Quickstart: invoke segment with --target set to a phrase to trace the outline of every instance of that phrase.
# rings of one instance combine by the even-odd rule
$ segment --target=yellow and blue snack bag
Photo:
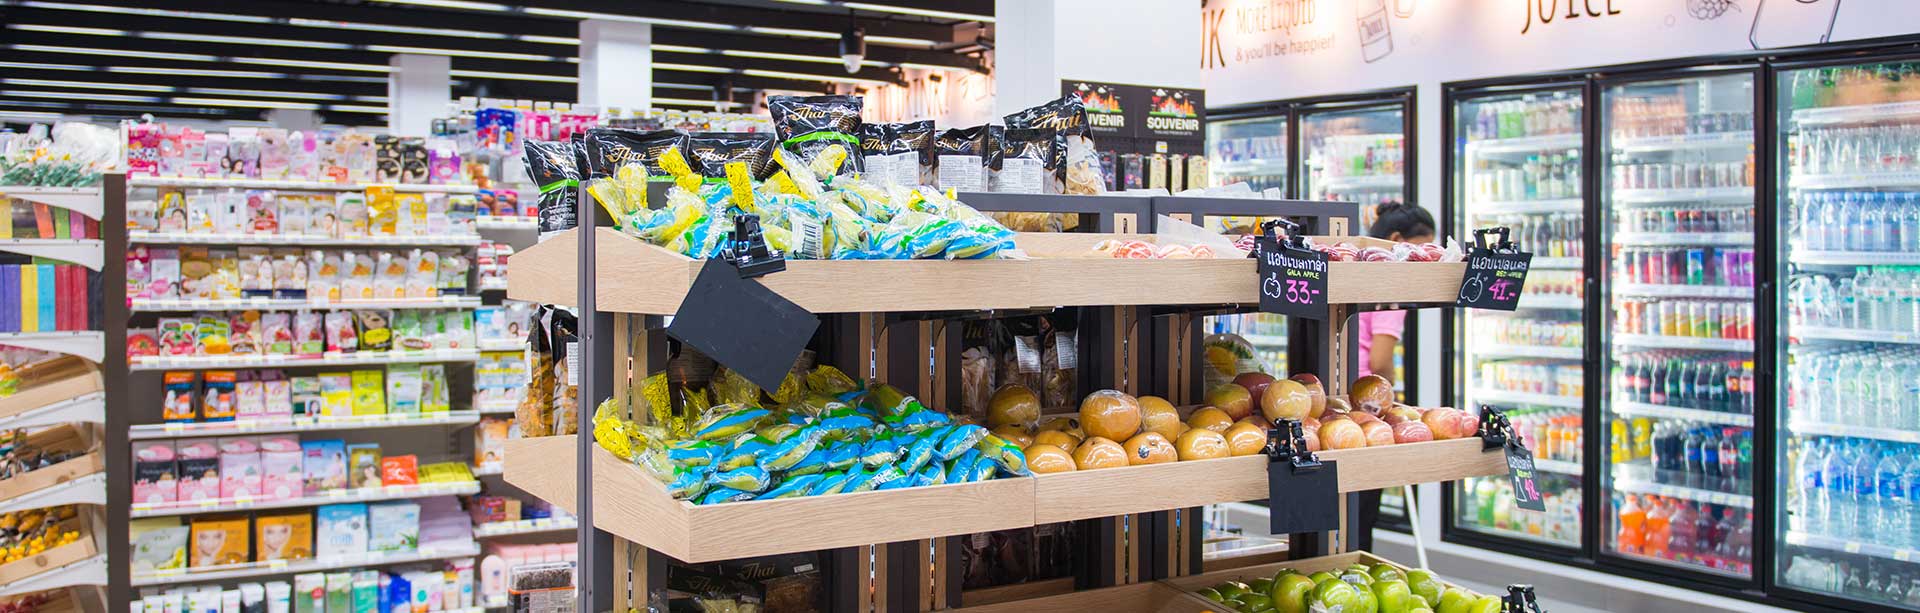
[[[772,413],[756,407],[742,407],[731,405],[719,405],[707,410],[694,427],[695,437],[704,440],[714,440],[727,439],[741,433],[751,430]]]
[[[767,472],[756,466],[748,466],[728,471],[715,473],[712,478],[713,483],[723,487],[755,493],[765,490],[771,483],[771,479]]]
[[[850,481],[857,478],[860,472],[859,466],[855,465],[845,472],[834,471],[823,474],[821,480],[808,492],[814,496],[840,493]]]
[[[942,461],[951,460],[974,448],[977,443],[989,434],[985,427],[972,424],[952,426],[938,446],[937,457]]]
[[[778,485],[757,497],[756,500],[765,500],[806,496],[809,492],[821,479],[821,475],[815,474],[790,476]]]
[[[699,504],[704,505],[750,500],[754,497],[755,493],[724,487],[718,487],[708,491],[705,495],[700,498]]]
[[[950,483],[962,483],[971,481],[973,464],[979,459],[980,455],[978,451],[973,449],[968,449],[959,456],[947,462],[945,482]]]
[[[788,470],[798,464],[814,450],[821,438],[821,430],[809,427],[794,433],[762,454],[759,466],[769,472]]]
[[[902,472],[910,475],[916,473],[931,460],[940,444],[945,428],[925,430],[918,436],[913,438],[907,445],[906,452],[898,461],[898,465]]]

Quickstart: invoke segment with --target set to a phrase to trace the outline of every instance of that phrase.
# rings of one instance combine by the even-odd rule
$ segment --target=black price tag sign
[[[1515,438],[1510,437],[1504,446],[1506,462],[1509,469],[1509,475],[1516,507],[1533,511],[1545,511],[1544,499],[1536,483],[1536,470],[1532,453]]]
[[[1282,245],[1273,237],[1263,236],[1256,239],[1256,256],[1260,293],[1259,311],[1322,321],[1328,319],[1327,282],[1328,271],[1326,254],[1320,252],[1293,248]]]
[[[706,261],[666,331],[671,337],[692,346],[766,390],[776,390],[819,326],[818,318],[798,305],[780,296],[753,279],[742,278],[737,267],[723,258]]]
[[[1463,278],[1456,306],[1482,309],[1512,311],[1517,308],[1532,256],[1528,253],[1500,253],[1489,250],[1473,249],[1467,259],[1467,269]]]
[[[1321,461],[1317,468],[1310,470],[1297,469],[1288,461],[1269,462],[1268,470],[1269,484],[1268,505],[1270,513],[1270,534],[1282,534],[1329,531],[1339,529],[1339,501],[1337,461]]]

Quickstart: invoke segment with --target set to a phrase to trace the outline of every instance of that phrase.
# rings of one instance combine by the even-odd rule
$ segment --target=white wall
[[[1176,87],[1200,87],[1202,82],[1192,54],[1200,41],[1200,14],[1191,0],[996,0],[995,109],[998,117],[1060,97],[1061,79]]]

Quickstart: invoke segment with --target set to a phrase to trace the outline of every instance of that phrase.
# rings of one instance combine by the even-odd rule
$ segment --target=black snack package
[[[769,98],[768,104],[780,145],[798,156],[803,163],[811,164],[819,152],[835,144],[840,144],[846,153],[846,160],[836,173],[864,171],[859,133],[863,101],[862,97],[847,95],[808,96],[776,96]]]
[[[749,171],[755,180],[764,180],[771,176],[776,168],[773,158],[774,139],[771,134],[742,132],[698,132],[688,135],[687,142],[690,163],[696,172],[709,179],[725,179],[725,165],[730,162],[741,161],[746,163]]]
[[[867,178],[873,182],[912,187],[931,183],[932,147],[934,140],[934,125],[931,119],[907,123],[864,123],[861,128],[861,150]]]
[[[985,165],[992,170],[1001,170],[1001,145],[1006,137],[1007,127],[999,125],[988,125],[986,137],[983,146],[983,160]]]
[[[1068,95],[1054,101],[1007,115],[1004,120],[1009,128],[1051,129],[1056,131],[1058,141],[1055,148],[1053,168],[1058,179],[1065,180],[1068,166],[1066,159],[1069,152],[1068,137],[1077,136],[1090,139],[1087,115],[1083,102],[1078,96]]]
[[[617,128],[594,128],[587,131],[583,141],[587,163],[581,170],[581,180],[587,180],[614,176],[620,166],[637,163],[644,167],[649,180],[670,180],[671,176],[660,165],[661,156],[669,149],[680,148],[684,157],[688,136],[672,129],[647,132]]]
[[[856,134],[859,141],[859,151],[862,157],[886,154],[891,130],[893,124],[881,123],[861,123]]]
[[[997,192],[1038,194],[1044,192],[1047,177],[1054,163],[1055,131],[1048,129],[1026,129],[1017,128],[1004,130],[991,157],[994,170],[991,190]]]
[[[988,187],[985,167],[986,145],[989,130],[987,125],[968,128],[955,128],[944,131],[935,139],[934,146],[936,158],[936,186],[942,190],[952,189],[963,192],[983,192]]]
[[[891,124],[889,128],[889,139],[888,152],[895,154],[912,152],[918,155],[918,165],[931,168],[934,164],[933,153],[933,144],[935,136],[935,126],[933,120],[923,120],[914,122]]]
[[[575,148],[573,143],[564,141],[526,141],[524,157],[527,175],[539,189],[538,212],[539,229],[542,234],[556,232],[576,227],[578,222],[577,197],[579,174],[575,162]]]

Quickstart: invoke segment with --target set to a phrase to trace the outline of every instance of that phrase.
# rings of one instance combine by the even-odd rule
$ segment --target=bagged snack
[[[860,144],[857,134],[863,102],[859,96],[830,95],[805,97],[787,96],[773,96],[767,100],[781,147],[798,155],[804,163],[811,164],[832,146],[838,145],[846,161],[825,169],[828,176],[849,172],[862,172],[864,168],[859,155],[845,155],[859,150]]]
[[[935,139],[936,171],[935,184],[941,191],[982,192],[987,190],[986,171],[986,142],[988,138],[988,125],[962,129],[957,128],[944,131]]]
[[[1046,129],[1016,129],[1007,129],[999,140],[997,155],[993,156],[991,184],[993,192],[1037,194],[1044,192],[1048,171],[1052,169],[1054,131]]]
[[[1056,131],[1056,145],[1054,151],[1054,177],[1061,182],[1060,193],[1075,194],[1096,194],[1104,192],[1106,183],[1098,153],[1094,150],[1088,127],[1086,110],[1081,99],[1076,96],[1068,95],[1052,102],[1007,115],[1005,119],[1009,128],[1052,129]]]
[[[770,176],[775,169],[772,152],[775,145],[772,135],[764,133],[738,132],[698,132],[689,134],[686,147],[694,171],[709,180],[724,180],[726,176],[725,165],[736,161],[745,162],[750,176],[755,180],[763,180]]]
[[[861,145],[867,178],[877,184],[912,188],[929,182],[934,138],[934,123],[930,120],[908,123],[862,124]]]

